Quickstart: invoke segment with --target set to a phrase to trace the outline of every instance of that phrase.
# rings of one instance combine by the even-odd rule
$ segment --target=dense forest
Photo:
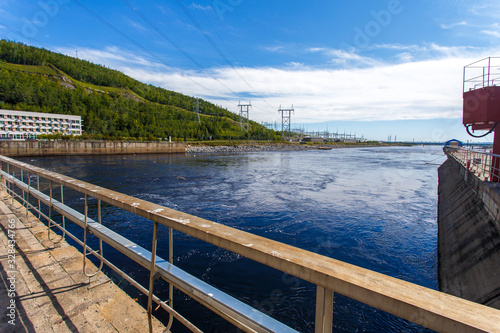
[[[180,140],[241,139],[273,140],[278,138],[275,132],[251,121],[249,131],[241,131],[237,115],[206,101],[199,99],[200,121],[197,121],[195,110],[197,98],[142,83],[120,72],[83,60],[52,52],[47,50],[0,39],[0,108],[6,109],[78,115],[82,116],[84,127],[84,138],[122,139],[127,138],[146,138],[151,139],[172,137]]]

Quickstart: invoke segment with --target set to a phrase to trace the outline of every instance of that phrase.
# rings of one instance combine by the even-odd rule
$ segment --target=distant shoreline
[[[189,154],[196,153],[236,153],[278,151],[300,151],[323,150],[350,148],[382,147],[393,146],[408,146],[408,144],[364,143],[319,143],[311,144],[264,142],[251,141],[247,142],[238,141],[234,142],[229,141],[193,142],[161,142],[107,141],[101,140],[79,141],[49,140],[21,141],[0,141],[0,155],[11,157],[52,156],[87,155],[116,155],[185,153]]]
[[[250,152],[277,151],[300,151],[321,150],[326,148],[331,149],[354,148],[379,147],[382,146],[391,146],[393,145],[361,144],[324,144],[322,145],[318,144],[314,145],[300,144],[274,143],[264,144],[255,144],[249,143],[247,144],[223,145],[218,146],[200,145],[186,145],[186,153],[227,153]]]

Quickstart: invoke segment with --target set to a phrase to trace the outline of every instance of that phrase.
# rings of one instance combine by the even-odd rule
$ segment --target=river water
[[[437,290],[437,168],[445,159],[440,147],[416,146],[337,149],[326,151],[266,152],[217,155],[202,154],[26,158],[26,162],[194,215],[424,286]],[[174,256],[175,264],[196,276],[265,312],[301,332],[314,332],[315,289],[313,285],[179,233],[174,233]],[[421,327],[335,293],[334,308],[334,332],[409,332],[422,331]],[[151,247],[151,223],[128,213],[103,205],[103,224],[147,248]],[[208,332],[238,332],[234,328],[177,291],[174,303],[176,309]],[[108,247],[104,252],[140,282],[146,283],[149,277],[146,271]],[[167,228],[160,228],[159,255],[168,259]],[[79,210],[83,207],[83,196],[65,192],[65,202]],[[156,292],[166,298],[168,287],[161,282],[156,285]],[[174,332],[184,332],[183,328],[176,325]],[[143,295],[138,295],[139,301],[144,302]]]

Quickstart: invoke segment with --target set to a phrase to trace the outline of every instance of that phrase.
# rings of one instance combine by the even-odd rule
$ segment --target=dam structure
[[[500,310],[486,305],[494,305],[494,300],[469,300],[418,285],[240,230],[176,210],[6,157],[0,156],[0,184],[3,204],[13,210],[2,215],[2,243],[6,245],[7,253],[2,254],[2,277],[9,277],[13,274],[28,281],[33,274],[41,287],[39,298],[48,295],[56,296],[55,311],[62,318],[52,325],[65,324],[68,332],[78,328],[90,330],[101,325],[113,327],[114,331],[135,331],[128,325],[131,321],[146,331],[169,331],[174,320],[193,332],[202,332],[177,310],[173,300],[174,290],[198,302],[244,332],[296,332],[296,330],[231,295],[184,271],[174,260],[174,233],[186,235],[311,283],[315,286],[315,313],[314,332],[332,332],[334,294],[340,294],[433,330],[441,332],[500,332]],[[148,298],[145,310],[132,310],[125,299],[116,300],[114,295],[100,301],[96,311],[119,322],[112,323],[95,314],[79,320],[68,319],[74,311],[66,310],[74,305],[65,296],[80,286],[100,288],[103,284],[110,284],[99,273],[104,265]],[[33,253],[46,254],[55,260],[65,258],[73,263],[71,275],[84,277],[76,287],[59,287],[44,280],[44,265],[35,265],[20,245],[36,240],[22,241],[16,237],[38,235],[42,246],[36,245]],[[150,226],[148,234],[149,245],[144,247],[124,237],[103,224],[103,209],[114,214],[134,214],[143,218]],[[15,318],[27,318],[25,326],[35,327],[35,319],[45,314],[30,311],[29,301],[34,297],[29,291],[19,287],[9,300],[9,304],[15,304],[13,312]],[[148,272],[149,281],[137,281],[114,263],[107,251],[109,247],[120,253],[139,265]],[[83,210],[79,211],[65,204],[67,192],[78,193],[83,202]],[[161,240],[162,244],[168,244],[168,257],[162,258],[157,255],[160,229],[169,231]],[[64,243],[63,238],[71,239],[81,250],[79,256]],[[165,311],[168,320],[161,326],[155,318],[158,310]],[[92,298],[106,298],[99,292],[84,294],[90,305]],[[168,293],[160,295],[158,286],[160,282],[168,284]],[[2,319],[2,327],[8,327],[9,316]],[[13,265],[8,254],[19,261],[19,265]],[[495,203],[486,199],[490,208],[495,211]],[[20,269],[22,260],[29,269]],[[36,326],[38,331],[43,331],[43,326]],[[469,170],[466,177],[474,178]],[[11,314],[8,308],[4,315]]]
[[[154,141],[150,142],[132,141],[116,141],[94,140],[90,141],[40,140],[27,141],[23,140],[0,140],[0,154],[5,156],[14,157],[64,156],[109,155],[148,154],[185,153],[186,144],[181,142],[162,142]]]
[[[448,157],[447,161],[439,167],[438,208],[438,271],[440,290],[482,304],[500,309],[500,241],[500,185],[496,176],[499,170],[494,166],[498,164],[499,156],[494,154],[461,148],[445,147],[445,152]]]

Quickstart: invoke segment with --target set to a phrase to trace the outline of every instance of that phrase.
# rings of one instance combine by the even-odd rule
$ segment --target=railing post
[[[315,333],[331,333],[333,326],[333,291],[317,285],[316,305]]]
[[[7,163],[7,173],[9,176],[10,172],[10,165],[11,164]],[[5,180],[6,182],[6,186],[7,188],[7,183],[9,183],[9,189],[10,191],[10,182],[7,182],[7,180]],[[8,191],[7,191],[8,194],[10,192]]]
[[[486,171],[487,173],[487,168],[489,164],[488,165],[489,161],[487,160],[491,157],[489,155],[485,155],[485,160],[483,166],[483,175],[484,175],[483,179],[486,180],[487,180],[488,177]]]
[[[65,221],[65,217],[63,214],[62,219],[63,232],[62,239],[64,239],[66,234]],[[63,190],[63,186],[61,183],[60,187],[61,197],[61,204],[65,205],[64,204],[64,199]]]
[[[28,171],[28,188],[26,196],[26,219],[28,223],[29,202],[30,192],[30,174]]]
[[[490,86],[490,79],[491,63],[491,57],[488,57],[488,73],[487,82],[487,86]]]
[[[12,178],[12,182],[13,180],[11,187],[14,187],[15,175],[15,170],[13,167]],[[12,207],[14,203],[14,189],[11,188],[12,201],[11,203]]]
[[[52,240],[50,235],[53,222],[52,218],[53,202],[52,204],[53,196],[53,184],[51,180],[50,183],[50,187],[49,192],[50,196],[49,205],[49,212],[48,221],[47,228],[48,226],[47,232],[47,236],[49,241],[51,241],[54,245],[60,243],[64,237],[65,236],[61,236],[59,240],[56,241]],[[56,222],[53,223],[56,224]]]
[[[49,184],[49,213],[48,218],[49,216],[48,223],[48,239],[50,240],[51,223],[52,219],[51,220],[52,214],[52,181],[50,181]]]
[[[98,270],[94,275],[98,272],[102,270],[104,264],[103,243],[103,242],[101,238],[99,238],[99,255],[101,256],[100,265]],[[97,204],[98,214],[98,223],[102,225],[101,203],[101,200],[98,200]]]
[[[1,186],[5,188],[6,192],[7,193],[8,193],[6,187],[6,181],[3,176],[4,175],[0,173],[0,182]],[[0,163],[0,171],[3,171],[3,163]]]
[[[26,191],[22,190],[22,203],[23,207],[25,203],[25,192]],[[24,183],[24,178],[23,169],[21,169],[20,181]]]
[[[158,222],[154,222],[153,235],[152,246],[151,257],[150,276],[149,285],[148,304],[147,308],[148,320],[149,332],[151,333],[153,332],[152,311],[152,304],[155,275],[156,267],[156,262],[155,264],[156,259],[157,243],[157,238]]]
[[[9,186],[8,184],[8,188],[7,193],[11,194],[9,195],[13,195],[12,192],[12,183],[10,182],[8,182]],[[10,175],[10,164],[7,164],[7,174]],[[7,184],[7,180],[6,183]]]
[[[172,266],[173,262],[173,228],[169,227],[169,262]],[[173,284],[169,283],[169,305],[172,309],[173,307]],[[169,331],[173,323],[173,318],[174,320],[173,314],[170,313],[169,320],[166,330]]]
[[[85,198],[84,217],[84,226],[83,257],[83,274],[90,278],[98,274],[100,270],[102,267],[102,260],[101,263],[100,268],[95,272],[91,274],[88,274],[86,270],[87,250],[87,244],[88,222],[88,196],[86,193],[84,197]],[[102,249],[102,241],[101,244],[101,251]],[[89,252],[90,255],[93,252]],[[101,252],[101,257],[102,255],[102,250]]]
[[[491,161],[491,174],[490,181],[496,183],[500,182],[500,161],[498,157],[500,153],[500,130],[495,130],[494,132],[493,147],[493,153]]]
[[[38,211],[39,213],[38,218],[40,221],[41,217],[41,202],[39,198],[38,200]],[[38,174],[37,177],[37,191],[40,191],[40,178]]]

